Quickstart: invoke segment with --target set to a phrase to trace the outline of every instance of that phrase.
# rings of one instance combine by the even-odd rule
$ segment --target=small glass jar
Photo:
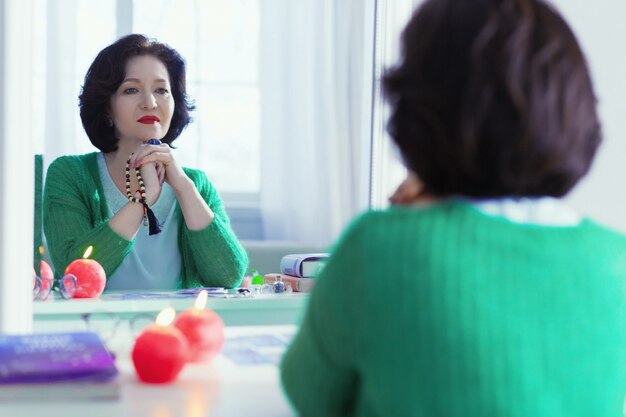
[[[273,284],[274,293],[284,293],[285,291],[285,284],[282,280],[282,278],[281,276],[277,276],[276,280]]]

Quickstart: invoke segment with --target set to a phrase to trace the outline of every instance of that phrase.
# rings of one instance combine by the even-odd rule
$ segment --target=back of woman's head
[[[456,194],[474,197],[531,196],[561,196],[567,193],[588,170],[601,139],[595,96],[586,62],[575,37],[565,21],[555,10],[541,0],[427,0],[411,19],[402,36],[402,61],[384,76],[384,88],[392,110],[388,128],[408,167],[418,175],[431,193],[441,196]]]
[[[117,149],[118,140],[115,136],[115,129],[108,121],[110,110],[110,99],[124,80],[127,62],[132,58],[139,56],[152,55],[161,61],[167,69],[170,79],[171,91],[175,104],[174,111],[168,132],[161,140],[166,143],[171,144],[182,132],[191,121],[190,112],[195,108],[186,94],[186,70],[184,60],[178,52],[169,46],[140,34],[132,34],[121,38],[101,51],[94,60],[87,72],[79,99],[80,114],[83,126],[92,144],[105,153]]]

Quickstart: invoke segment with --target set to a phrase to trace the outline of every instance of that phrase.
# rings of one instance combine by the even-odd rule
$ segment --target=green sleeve
[[[233,288],[239,286],[247,268],[248,258],[245,250],[240,243],[230,225],[229,219],[218,193],[202,171],[185,169],[187,174],[195,184],[199,192],[214,214],[214,221],[203,230],[190,231],[182,218],[180,226],[181,251],[185,273],[184,287],[200,286],[207,286]]]
[[[100,187],[93,179],[78,157],[61,157],[54,161],[48,169],[45,183],[43,208],[44,228],[51,259],[57,276],[61,275],[70,262],[83,256],[85,249],[91,245],[94,249],[90,258],[99,262],[105,270],[107,277],[111,275],[130,251],[134,241],[128,241],[112,230],[109,225],[109,219],[104,216],[101,209],[101,201],[104,197]]]
[[[360,226],[357,221],[347,231],[334,248],[332,255],[319,277],[310,299],[305,317],[299,331],[284,356],[281,365],[281,378],[284,391],[301,416],[338,416],[351,415],[359,388],[358,357],[359,343],[357,339],[359,329],[365,322],[362,312],[366,311],[359,294],[361,289],[358,285],[359,270],[364,261],[358,259],[363,255],[359,246]]]

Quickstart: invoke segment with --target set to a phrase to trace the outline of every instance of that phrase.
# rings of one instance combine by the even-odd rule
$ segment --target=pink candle
[[[106,274],[102,266],[96,261],[88,258],[94,248],[90,245],[85,252],[82,259],[75,260],[67,266],[64,275],[71,274],[75,276],[77,280],[77,287],[74,298],[94,298],[99,296],[104,290],[106,283]]]
[[[135,343],[132,353],[132,358],[138,377],[142,382],[151,383],[169,383],[174,381],[183,367],[189,356],[189,348],[187,340],[177,328],[170,325],[176,314],[173,308],[167,307],[162,310],[157,317],[156,323],[149,326],[140,334]]]
[[[184,311],[178,316],[174,322],[174,326],[178,328],[188,340],[190,348],[190,361],[209,361],[215,357],[220,351],[224,343],[224,325],[222,319],[213,311],[205,308],[208,296],[206,290],[202,290],[199,294],[193,307]]]

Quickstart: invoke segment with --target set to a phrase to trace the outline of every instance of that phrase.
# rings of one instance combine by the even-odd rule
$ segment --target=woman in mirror
[[[79,101],[82,124],[92,144],[101,151],[83,155],[60,157],[51,164],[47,172],[44,194],[44,228],[51,258],[58,276],[72,260],[79,258],[88,246],[93,245],[93,256],[105,269],[107,276],[106,290],[162,290],[196,286],[235,287],[239,285],[247,267],[247,256],[230,226],[229,220],[217,191],[202,171],[180,167],[171,146],[191,120],[190,113],[194,108],[186,93],[185,62],[178,52],[166,45],[141,35],[133,34],[120,39],[100,52],[87,72]]]
[[[317,282],[305,318],[281,365],[284,389],[301,416],[619,416],[626,391],[626,293],[626,237],[572,211],[561,200],[588,171],[601,140],[594,93],[587,63],[572,31],[556,10],[541,0],[426,0],[413,16],[402,34],[402,60],[384,76],[385,93],[392,109],[388,129],[413,177],[393,195],[394,206],[382,211],[369,211],[354,221],[336,245]]]

